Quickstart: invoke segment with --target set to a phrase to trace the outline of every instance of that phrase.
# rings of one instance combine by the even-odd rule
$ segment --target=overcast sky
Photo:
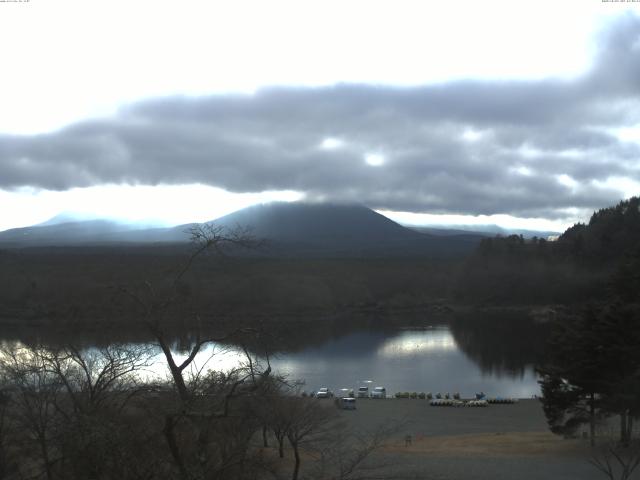
[[[3,73],[0,83],[0,229],[33,224],[63,211],[170,224],[207,220],[259,201],[300,199],[359,202],[401,221],[413,223],[496,223],[506,227],[558,230],[588,217],[592,211],[640,193],[640,4],[596,0],[562,1],[377,2],[373,1],[150,2],[31,0],[27,2],[0,2],[0,47]]]

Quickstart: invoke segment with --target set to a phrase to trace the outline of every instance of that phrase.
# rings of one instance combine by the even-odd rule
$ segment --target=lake
[[[293,352],[281,352],[273,355],[270,361],[275,372],[285,375],[291,380],[302,380],[306,383],[302,388],[308,392],[315,391],[324,386],[336,391],[347,388],[386,386],[388,394],[404,391],[453,393],[458,392],[468,398],[481,390],[490,396],[529,398],[540,393],[533,365],[524,363],[517,368],[503,368],[498,365],[488,366],[486,361],[476,360],[461,348],[450,325],[434,325],[419,328],[410,327],[393,330],[368,330],[352,332],[332,337]],[[201,367],[207,359],[207,367],[222,369],[231,369],[244,359],[242,352],[234,347],[219,346],[211,346],[199,354],[197,366]],[[158,364],[154,370],[158,373],[163,371],[163,357],[158,355]]]
[[[454,315],[445,319],[419,315],[414,318],[404,315],[393,319],[368,317],[363,321],[341,318],[291,323],[270,337],[269,358],[274,371],[293,381],[300,380],[305,382],[302,389],[311,392],[326,386],[337,392],[343,388],[356,389],[360,386],[385,386],[389,395],[399,392],[459,393],[467,398],[481,391],[490,396],[529,398],[540,393],[534,368],[541,360],[548,328],[520,315],[475,312],[467,315]],[[152,338],[147,334],[140,339],[123,329],[117,336],[67,332],[63,334],[40,330],[39,334],[19,332],[12,336],[5,335],[5,344],[24,343],[63,345],[70,342],[82,350],[114,342],[143,345]],[[210,345],[197,355],[194,368],[230,370],[246,360],[243,350],[236,345]],[[184,331],[173,332],[176,357],[184,359],[196,336]],[[158,348],[152,365],[143,376],[169,378],[165,360]],[[267,336],[248,349],[261,356]],[[271,334],[276,329],[269,326]]]

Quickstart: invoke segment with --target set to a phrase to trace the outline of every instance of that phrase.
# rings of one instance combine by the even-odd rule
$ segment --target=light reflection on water
[[[526,368],[521,375],[513,375],[483,372],[479,366],[460,350],[449,328],[444,325],[425,329],[409,329],[392,332],[372,331],[361,331],[348,334],[296,352],[279,354],[270,359],[274,372],[286,375],[291,380],[304,380],[306,391],[314,391],[323,386],[330,387],[333,391],[365,385],[371,387],[381,385],[386,387],[389,395],[399,391],[434,392],[458,392],[468,397],[481,390],[491,396],[509,396],[525,398],[540,393],[533,367]],[[244,351],[234,347],[210,344],[199,353],[186,374],[209,370],[228,371],[246,362]],[[139,374],[144,380],[169,379],[169,371],[163,354],[158,347],[150,365]],[[187,358],[188,352],[175,350],[175,362],[179,364]]]
[[[449,329],[442,327],[427,330],[413,331],[403,331],[397,336],[389,339],[382,344],[378,349],[378,355],[382,357],[391,358],[427,355],[435,352],[457,350],[457,345]]]

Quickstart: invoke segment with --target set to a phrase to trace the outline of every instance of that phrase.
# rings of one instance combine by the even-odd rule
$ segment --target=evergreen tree
[[[598,418],[613,415],[621,415],[620,441],[624,444],[630,443],[633,418],[640,416],[640,310],[637,305],[615,301],[604,307],[589,307],[583,315],[564,320],[553,334],[545,365],[538,370],[543,395],[542,402],[547,420],[552,431],[559,434],[573,434],[581,424],[589,423],[592,445],[595,440],[595,424]]]
[[[584,315],[567,318],[558,324],[549,342],[545,365],[539,368],[543,407],[551,431],[557,434],[573,435],[582,424],[589,424],[591,443],[595,443],[595,428],[598,417],[602,415],[601,408],[601,399],[606,386],[602,379],[606,377],[601,360],[604,347],[594,333],[594,325],[597,321],[595,309],[589,307]]]

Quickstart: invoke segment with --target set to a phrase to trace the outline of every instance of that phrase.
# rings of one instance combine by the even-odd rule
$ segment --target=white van
[[[374,388],[371,394],[371,398],[375,399],[376,398],[385,399],[386,397],[386,389],[387,388],[378,386]]]
[[[362,386],[358,388],[357,397],[360,398],[368,398],[369,396],[369,390],[367,386]]]

